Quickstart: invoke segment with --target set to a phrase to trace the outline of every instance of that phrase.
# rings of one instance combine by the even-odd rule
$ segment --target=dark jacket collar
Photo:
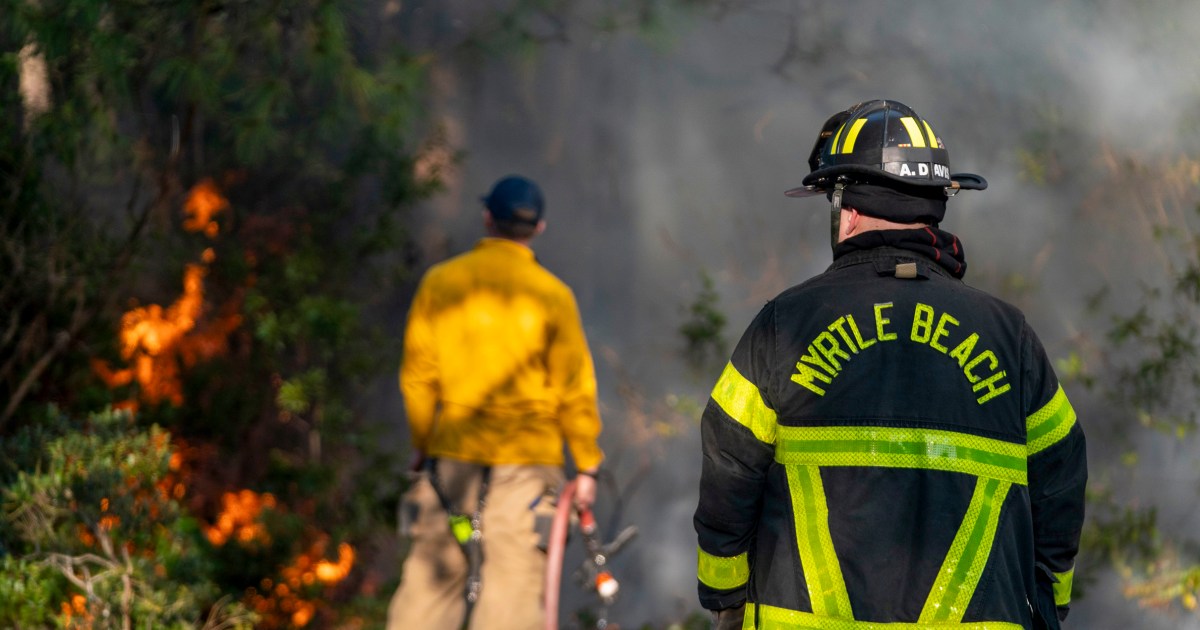
[[[919,229],[870,231],[853,237],[838,244],[834,249],[834,263],[829,269],[839,268],[868,260],[878,260],[897,257],[922,259],[930,263],[935,270],[958,279],[963,277],[967,268],[962,244],[954,234],[933,227]]]

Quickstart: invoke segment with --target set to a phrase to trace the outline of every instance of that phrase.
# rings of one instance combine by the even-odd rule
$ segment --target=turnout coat
[[[1037,337],[1017,308],[960,282],[965,265],[957,238],[936,229],[867,234],[839,245],[828,271],[771,299],[750,324],[714,388],[702,418],[703,467],[697,512],[699,598],[706,609],[719,610],[746,604],[744,628],[935,628],[1013,629],[1057,626],[1068,605],[1083,515],[1086,457],[1083,431]]]

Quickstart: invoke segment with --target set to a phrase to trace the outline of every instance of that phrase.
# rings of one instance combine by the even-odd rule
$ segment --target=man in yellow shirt
[[[595,473],[604,456],[596,443],[601,427],[597,406],[594,369],[574,295],[561,280],[539,265],[528,244],[545,230],[543,195],[536,183],[513,175],[499,180],[484,201],[483,223],[487,234],[472,250],[432,267],[422,279],[410,310],[400,380],[413,444],[426,472],[403,499],[412,545],[403,567],[402,582],[389,607],[388,630],[458,629],[468,613],[471,628],[534,630],[542,626],[542,587],[546,561],[536,529],[537,515],[552,512],[552,501],[564,479],[564,442],[578,471],[575,501],[581,507],[590,506],[595,496]],[[477,550],[481,544],[483,561],[478,581],[469,573],[464,549]]]

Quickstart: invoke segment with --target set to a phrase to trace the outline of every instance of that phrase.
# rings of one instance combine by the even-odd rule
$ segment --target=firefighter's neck
[[[900,223],[866,215],[851,207],[842,207],[839,226],[839,243],[847,239],[870,231],[912,229],[928,227],[925,223]]]
[[[546,226],[545,220],[540,220],[528,235],[519,235],[507,234],[500,231],[490,214],[486,210],[483,213],[483,221],[486,235],[489,237],[508,240],[525,246],[530,247],[531,242],[545,230]]]

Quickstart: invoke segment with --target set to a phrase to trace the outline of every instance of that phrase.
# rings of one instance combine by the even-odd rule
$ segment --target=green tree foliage
[[[1082,197],[1069,224],[1072,238],[1104,253],[1090,257],[1085,249],[1072,252],[1098,268],[1084,316],[1069,323],[1075,333],[1069,351],[1056,361],[1057,373],[1069,389],[1089,437],[1090,469],[1087,516],[1076,584],[1085,594],[1100,572],[1112,569],[1124,580],[1125,595],[1145,608],[1196,610],[1200,584],[1196,536],[1188,531],[1177,531],[1164,522],[1165,505],[1154,504],[1164,492],[1193,493],[1195,470],[1191,465],[1169,466],[1170,452],[1186,459],[1194,447],[1200,412],[1200,264],[1200,162],[1194,158],[1195,125],[1181,120],[1173,139],[1157,147],[1151,158],[1139,149],[1122,150],[1055,107],[1034,108],[1035,131],[1025,134],[1025,147],[1016,151],[1022,178],[1035,184],[1079,190]],[[1144,493],[1148,472],[1157,481],[1169,465],[1161,486]]]
[[[1197,204],[1200,163],[1185,153],[1173,156],[1167,151],[1153,161],[1107,149],[1109,158],[1098,168],[1108,167],[1081,205],[1081,227],[1093,221],[1104,229],[1090,238],[1105,238],[1114,235],[1136,246],[1136,252],[1098,258],[1105,266],[1087,306],[1090,316],[1075,325],[1102,332],[1096,337],[1081,332],[1068,355],[1057,362],[1060,377],[1097,401],[1081,409],[1081,419],[1095,447],[1114,452],[1110,463],[1093,456],[1079,581],[1085,590],[1101,568],[1112,568],[1123,578],[1126,596],[1149,608],[1195,610],[1200,593],[1198,541],[1191,532],[1175,530],[1163,523],[1167,505],[1155,505],[1155,494],[1193,492],[1186,481],[1196,473],[1186,455],[1194,447],[1200,406],[1200,259],[1200,208]],[[1161,477],[1169,481],[1148,496],[1137,487],[1146,474]],[[1186,461],[1172,464],[1171,452]]]
[[[679,328],[679,332],[685,342],[684,355],[692,368],[709,376],[714,367],[725,360],[726,346],[724,331],[727,319],[723,311],[718,307],[719,299],[712,279],[706,272],[700,275],[700,288],[694,300],[686,308],[686,318]]]
[[[1156,431],[1163,439],[1186,443],[1193,439],[1200,419],[1200,282],[1200,205],[1181,211],[1169,222],[1156,222],[1151,236],[1160,255],[1161,273],[1144,283],[1139,307],[1130,311],[1115,306],[1108,332],[1106,356],[1111,362],[1111,371],[1103,381],[1117,412],[1137,421],[1125,424]],[[1196,537],[1188,533],[1160,531],[1155,506],[1118,501],[1107,482],[1093,488],[1091,499],[1093,514],[1085,534],[1085,550],[1113,565],[1128,581],[1127,594],[1147,606],[1166,608],[1176,604],[1195,611],[1200,590],[1200,559],[1195,552]],[[1140,465],[1137,447],[1130,447],[1123,459],[1123,466],[1134,470]]]
[[[193,628],[201,621],[211,628],[252,628],[255,617],[239,605],[227,606],[212,578],[213,564],[192,549],[205,546],[198,525],[170,494],[170,437],[157,427],[138,429],[128,414],[105,412],[91,415],[80,430],[71,430],[46,442],[41,460],[35,470],[21,470],[3,492],[4,521],[9,531],[7,541],[15,553],[2,559],[5,579],[0,581],[0,621],[5,627],[32,628],[52,626],[106,628]],[[62,416],[48,418],[49,423],[60,427],[77,424]],[[46,412],[52,417],[59,412],[52,408]]]
[[[91,581],[38,582],[36,570],[0,586],[0,593],[42,593],[19,608],[32,616],[46,598],[64,602],[86,590],[89,610],[149,619],[150,612],[184,623],[183,609],[277,579],[295,558],[334,560],[336,543],[351,541],[369,558],[374,532],[391,531],[388,501],[400,482],[362,483],[363,470],[387,458],[361,411],[360,398],[375,375],[395,368],[397,343],[373,324],[380,296],[407,272],[411,258],[403,226],[405,209],[437,189],[443,161],[427,160],[419,134],[425,60],[373,45],[378,7],[314,0],[267,2],[17,1],[0,12],[0,248],[0,343],[0,429],[12,458],[4,463],[9,499],[24,507],[0,533],[7,564],[56,568],[60,575],[91,573]],[[100,440],[80,418],[111,402],[137,406],[137,426],[168,426],[186,460],[182,512],[143,522],[116,501],[126,470],[100,469],[76,479],[90,494],[74,498],[82,519],[96,519],[101,494],[120,515],[123,540],[93,551],[60,546],[75,525],[59,512],[67,498],[50,496],[37,448],[55,444],[63,453],[122,448],[132,453],[166,433]],[[219,518],[225,494],[247,489],[280,502],[260,515],[270,544],[189,545],[169,547]],[[124,543],[156,550],[158,563],[207,563],[192,593],[122,583],[129,576],[155,577],[122,552]],[[46,401],[63,408],[64,433],[52,440],[39,433]],[[125,336],[137,319],[164,329],[130,341]],[[335,614],[317,605],[316,619],[328,622]],[[115,536],[89,522],[92,537]],[[306,595],[326,597],[318,582]],[[36,616],[11,620],[36,626]],[[324,558],[312,555],[327,540]]]
[[[198,623],[234,628],[242,617],[237,604],[212,607],[232,596],[264,613],[259,627],[332,626],[341,607],[378,619],[393,575],[371,575],[367,560],[333,584],[298,574],[298,566],[343,561],[342,542],[369,560],[388,548],[401,479],[376,420],[363,417],[362,396],[375,377],[394,370],[399,351],[394,322],[386,334],[378,325],[385,297],[409,276],[414,257],[405,227],[405,209],[438,190],[443,169],[458,159],[422,115],[430,54],[411,54],[387,38],[401,3],[320,0],[161,2],[140,0],[14,0],[0,10],[0,440],[0,481],[14,511],[0,526],[0,624],[38,627],[62,622],[64,611],[166,627]],[[575,2],[520,2],[486,20],[454,52],[476,47],[493,55],[567,39],[537,34],[578,23]],[[169,447],[181,461],[169,499],[151,519],[123,492],[120,457],[134,457],[149,481]],[[674,1],[654,0],[585,11],[585,28],[658,30]],[[214,528],[233,506],[243,509],[242,538],[224,539]],[[137,410],[132,419],[97,411],[113,404]],[[59,463],[75,477],[46,478]],[[287,584],[287,600],[265,601]],[[182,566],[195,572],[196,581],[181,582]],[[106,515],[119,517],[120,526],[101,526]],[[124,553],[128,546],[156,557]],[[80,472],[79,460],[99,467]]]
[[[1200,231],[1187,222],[1157,228],[1154,233],[1156,244],[1167,257],[1165,283],[1145,286],[1142,305],[1132,313],[1120,313],[1115,316],[1109,335],[1114,350],[1129,358],[1118,366],[1118,379],[1122,386],[1120,394],[1135,410],[1142,424],[1173,433],[1182,439],[1194,430],[1200,420],[1200,394],[1197,390],[1200,386],[1200,301]],[[1195,224],[1200,226],[1200,206],[1194,212]]]
[[[196,563],[197,582],[171,596],[185,609],[250,592],[265,596],[291,586],[288,605],[252,597],[246,600],[266,613],[262,627],[334,623],[338,601],[353,600],[365,569],[331,586],[296,573],[299,565],[340,560],[344,541],[367,559],[392,532],[393,503],[401,482],[393,453],[381,452],[380,423],[364,419],[360,400],[375,375],[395,370],[399,340],[375,326],[382,295],[406,278],[413,258],[404,228],[406,207],[438,190],[441,171],[456,159],[435,129],[422,136],[424,80],[430,58],[381,44],[390,4],[292,0],[271,3],[17,0],[0,11],[0,417],[6,459],[0,462],[0,479],[17,511],[0,529],[0,558],[23,578],[0,580],[9,622],[38,626],[84,595],[86,612],[145,619],[175,584],[172,563]],[[52,487],[44,454],[53,445],[70,468],[87,448],[108,457],[165,448],[165,426],[181,462],[178,484],[157,520],[137,516],[137,503],[123,504],[117,464],[53,483],[86,485],[86,498],[65,499],[66,485]],[[572,3],[534,1],[499,12],[458,47],[511,52],[538,25],[566,23]],[[667,3],[652,2],[599,11],[609,24],[651,24]],[[168,580],[131,558],[123,556],[124,543],[156,549]],[[115,417],[89,415],[111,403],[136,408],[133,425],[117,430]],[[242,508],[241,539],[213,529],[234,507]],[[104,497],[121,526],[106,530],[95,522]],[[70,530],[82,522],[100,547],[83,549]],[[166,627],[188,617],[170,606],[155,613]],[[352,608],[376,616],[385,600]],[[70,516],[56,511],[73,501],[84,510]],[[168,542],[201,538],[176,553]],[[47,402],[63,411],[46,416]]]

